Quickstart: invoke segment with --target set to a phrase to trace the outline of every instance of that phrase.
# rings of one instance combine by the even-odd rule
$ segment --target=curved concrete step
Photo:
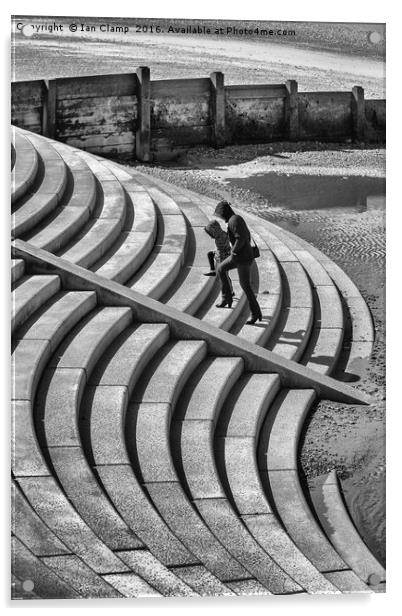
[[[91,456],[101,477],[107,476],[108,466],[112,466],[112,472],[116,473],[119,464],[128,465],[130,462],[126,454],[123,440],[124,426],[124,419],[127,403],[127,392],[131,391],[148,360],[155,354],[166,341],[168,336],[168,327],[163,325],[144,325],[124,332],[113,346],[109,346],[110,362],[103,358],[97,365],[91,378],[91,383],[97,383],[88,389],[82,403],[81,421],[83,426],[90,421],[90,436]],[[110,515],[107,521],[105,506],[88,468],[77,451],[79,446],[74,446],[71,441],[64,446],[51,447],[50,454],[55,469],[64,488],[80,514],[108,546],[120,551],[140,547],[128,544],[120,525],[113,521]],[[155,550],[155,540],[160,541],[161,523],[153,523],[151,540],[141,527],[141,517],[146,516],[148,524],[155,521],[155,515],[149,515],[150,507],[143,506],[146,498],[144,494],[142,499],[136,499],[141,508],[141,516],[136,517],[136,527],[140,526],[140,533],[155,552],[160,556],[161,548]],[[214,593],[227,594],[228,590],[205,572],[204,577],[209,578],[209,586],[213,583]],[[194,561],[193,557],[180,555],[180,564],[185,566],[189,562]],[[63,391],[61,386],[56,384],[55,391],[62,394],[65,400],[68,396],[68,391]],[[178,590],[181,584],[177,581],[171,588],[171,592]],[[170,545],[163,533],[165,541],[162,548],[165,552]],[[182,590],[179,594],[195,594],[187,586],[186,591]],[[79,407],[74,391],[74,400],[70,406]],[[80,473],[80,482],[76,482],[76,472]],[[126,363],[126,370],[122,369],[122,358]],[[96,494],[96,501],[91,505],[92,496]],[[60,439],[60,430],[54,438]],[[148,552],[147,560],[152,558]],[[113,533],[118,536],[113,539]],[[161,558],[166,559],[166,554]]]
[[[13,383],[13,432],[12,439],[13,445],[12,468],[15,477],[34,474],[48,475],[50,472],[38,444],[33,422],[33,404],[38,384],[51,355],[64,337],[81,319],[93,309],[96,303],[96,296],[94,292],[71,292],[56,296],[54,301],[49,305],[45,305],[17,330],[15,344],[12,359]]]
[[[38,160],[38,167],[34,184],[31,184],[29,192],[25,192],[15,204],[15,208],[12,218],[12,237],[19,237],[33,228],[53,211],[61,201],[67,184],[67,168],[65,163],[53,146],[51,142],[38,135],[24,131],[23,135],[30,141],[37,152]]]
[[[36,311],[41,306],[50,298],[58,292],[60,288],[60,278],[56,275],[38,275],[34,276],[28,276],[21,279],[18,285],[12,292],[12,304],[11,325],[12,333],[16,329]]]
[[[12,156],[12,164],[11,187],[12,187],[11,198],[12,204],[20,198],[28,191],[34,182],[38,169],[38,156],[35,147],[17,127],[12,127],[12,153],[14,150],[14,156]]]
[[[341,494],[338,478],[335,470],[330,472],[321,487],[319,493],[311,492],[313,503],[321,524],[329,540],[343,559],[364,583],[375,586],[386,581],[385,569],[377,560],[361,538],[348,512]]]
[[[12,564],[12,571],[15,577],[22,583],[26,581],[34,582],[35,596],[39,598],[50,599],[55,599],[64,598],[68,599],[79,598],[79,594],[75,591],[50,569],[38,558],[16,537],[11,537],[11,550],[13,555]],[[18,598],[20,596],[13,593],[13,597]]]
[[[179,199],[157,188],[153,184],[132,171],[132,177],[135,177],[138,184],[144,186],[151,197],[162,216],[179,214],[183,216],[186,223],[187,240],[185,257],[182,269],[173,283],[160,300],[178,309],[193,314],[197,311],[214,287],[215,280],[201,275],[203,271],[207,271],[208,264],[206,252],[215,248],[214,242],[205,234],[204,227],[209,223],[208,219],[199,209],[196,204],[192,203],[190,209],[183,209]],[[119,172],[115,171],[120,178]]]
[[[120,182],[111,173],[108,167],[89,157],[85,157],[85,161],[96,179],[97,193],[97,198],[95,207],[91,214],[90,218],[78,234],[65,246],[57,252],[58,256],[71,261],[83,267],[89,268],[109,250],[121,233],[125,222],[127,211],[126,197]]]
[[[24,275],[25,269],[25,263],[23,259],[12,259],[11,262],[11,284],[13,285]]]
[[[131,322],[131,310],[123,308],[105,308],[90,315],[64,340],[50,361],[39,386],[35,404],[36,426],[43,426],[43,444],[53,469],[70,501],[81,516],[107,546],[114,550],[139,548],[142,544],[116,513],[97,482],[83,453],[78,428],[79,408],[85,384],[97,359],[106,352],[110,343]]]
[[[146,262],[125,285],[155,299],[159,299],[171,286],[179,274],[185,260],[187,245],[187,228],[185,220],[177,206],[173,213],[173,208],[163,208],[164,200],[159,200],[154,196],[154,202],[157,214],[158,230],[154,246]]]
[[[225,489],[244,524],[255,539],[279,566],[309,593],[338,593],[338,589],[325,578],[298,549],[286,533],[273,510],[261,483],[256,456],[257,447],[261,426],[280,388],[278,375],[250,374],[241,378],[230,394],[223,408],[215,437],[216,449],[220,454],[220,470]]]
[[[24,234],[23,239],[40,248],[54,252],[60,251],[62,247],[69,243],[79,232],[91,216],[96,203],[97,193],[95,178],[88,166],[77,154],[75,150],[56,141],[51,141],[52,146],[64,160],[67,168],[67,185],[63,196],[58,205],[50,215],[28,232]]]
[[[277,246],[278,256],[284,260],[290,260],[296,258],[304,269],[310,283],[314,308],[311,335],[306,345],[302,346],[302,353],[294,357],[301,363],[324,374],[330,374],[337,364],[342,346],[345,327],[341,300],[337,289],[324,267],[316,257],[307,243],[301,244],[298,237],[284,233],[282,229],[267,222],[268,228],[265,233],[270,242]],[[284,241],[284,247],[279,243]]]
[[[274,266],[268,261],[272,261],[272,253],[285,269],[290,270],[291,279],[288,283],[288,288],[296,284],[294,292],[295,299],[299,299],[304,287],[305,294],[299,307],[289,303],[291,297],[285,298],[285,293],[279,299],[274,292],[271,296],[261,293],[258,297],[263,309],[264,318],[262,323],[252,327],[244,325],[249,316],[246,307],[246,299],[239,288],[237,289],[238,305],[234,306],[235,310],[217,310],[213,304],[206,307],[202,305],[196,316],[226,330],[238,333],[244,328],[242,336],[246,337],[250,335],[257,344],[267,344],[267,339],[273,340],[272,344],[276,352],[296,360],[300,358],[309,340],[313,316],[313,305],[311,292],[303,269],[300,264],[291,267],[299,261],[285,243],[266,229],[262,231],[261,220],[256,234],[251,226],[252,234],[256,236],[263,257],[269,257],[262,267],[261,283],[261,291],[266,285],[267,273],[274,273]],[[166,191],[179,204],[184,214],[190,201],[189,192],[152,177],[147,177],[143,174],[136,174],[145,184],[158,186]],[[213,212],[211,206],[204,207],[206,199],[198,195],[198,205],[211,216]],[[285,310],[280,311],[281,304],[286,298],[289,304],[284,304]],[[277,290],[276,281],[272,278],[272,288]],[[282,277],[289,272],[282,270]],[[261,263],[261,257],[258,263],[259,267]],[[279,332],[283,332],[282,339]]]
[[[276,328],[266,344],[268,349],[282,356],[295,361],[299,360],[308,342],[313,322],[313,303],[310,283],[301,264],[295,261],[287,262],[282,261],[280,265],[283,285],[283,299],[281,311]]]
[[[154,245],[156,237],[157,223],[155,209],[152,201],[149,196],[141,187],[130,182],[122,183],[125,193],[128,213],[122,232],[110,249],[90,268],[97,274],[124,284],[135,274],[146,261]]]
[[[297,458],[299,438],[305,419],[316,396],[314,390],[283,390],[278,396],[263,425],[259,446],[259,457],[258,461],[263,485],[272,498],[276,510],[289,536],[300,550],[324,576],[343,592],[370,592],[368,588],[357,578],[328,541],[318,524],[305,498],[299,479]],[[339,572],[336,580],[328,574],[335,571]]]
[[[82,417],[84,423],[90,416],[90,445],[95,465],[104,483],[110,487],[110,477],[125,477],[125,481],[115,484],[111,494],[112,500],[123,516],[127,514],[126,489],[137,491],[136,501],[139,509],[132,511],[129,517],[137,533],[156,556],[167,565],[175,564],[175,572],[180,578],[178,564],[183,567],[183,576],[198,593],[204,587],[203,593],[228,594],[229,590],[218,583],[217,579],[197,565],[196,570],[200,573],[203,584],[195,579],[189,567],[191,561],[196,562],[195,558],[179,552],[177,539],[173,542],[173,535],[166,542],[168,530],[161,518],[157,518],[156,510],[152,507],[143,492],[139,499],[138,494],[141,489],[129,467],[130,462],[124,441],[124,424],[127,400],[139,377],[143,380],[142,372],[168,338],[168,327],[161,325],[142,325],[122,335],[116,348],[111,348],[111,361],[102,361],[96,368],[90,381],[94,386],[90,388],[82,406],[87,416]],[[122,362],[123,357],[126,363]]]
[[[243,365],[239,358],[218,358],[206,362],[195,375],[184,391],[180,402],[176,421],[182,421],[179,428],[180,440],[180,465],[191,497],[205,523],[225,547],[249,572],[256,579],[272,593],[299,592],[303,590],[261,547],[238,518],[228,500],[216,466],[213,442],[215,426],[225,399],[230,390],[238,380],[243,370]]]
[[[71,552],[46,525],[43,521],[31,507],[22,492],[17,482],[12,479],[11,484],[12,491],[11,524],[11,531],[35,556],[39,557],[51,555],[62,555],[71,554]]]
[[[204,525],[185,495],[175,470],[171,456],[170,439],[170,425],[172,413],[181,389],[188,380],[196,367],[205,356],[206,348],[203,342],[189,341],[167,345],[163,353],[148,369],[141,379],[139,386],[133,393],[128,414],[127,443],[135,465],[152,500],[165,521],[180,540],[196,555],[212,574],[222,581],[247,577],[247,571],[226,552]]]
[[[296,237],[282,229],[275,227],[275,232],[279,237],[283,237],[285,241],[294,243],[295,252],[302,250],[310,253],[315,260],[315,268],[321,266],[338,291],[346,307],[351,323],[351,332],[348,339],[344,340],[345,358],[341,361],[342,365],[336,367],[337,377],[346,380],[359,374],[361,361],[367,360],[371,355],[375,338],[372,317],[366,303],[359,290],[346,273],[333,261],[318,249],[299,237]],[[272,228],[274,224],[266,223]],[[323,278],[322,283],[327,284]]]
[[[278,262],[301,262],[313,285],[314,304],[319,306],[319,299],[315,293],[315,287],[329,286],[336,282],[326,270],[327,264],[333,263],[321,252],[300,238],[267,221],[263,221],[243,211],[245,217],[260,248],[266,246],[274,253]],[[318,314],[312,323],[311,340],[303,339],[309,344],[304,346],[304,352],[300,353],[302,362],[323,373],[329,373],[334,370],[339,354],[339,350],[342,332],[339,328],[321,326]],[[210,199],[183,188],[170,185],[160,179],[140,173],[138,175],[145,183],[157,186],[166,191],[178,202],[184,214],[188,206],[194,207],[195,200],[199,209],[211,217],[214,207],[214,201]],[[359,358],[368,357],[371,351],[372,343],[369,333],[363,334],[356,334],[360,340],[351,340],[350,359],[344,369],[350,369],[354,362],[359,363]],[[288,339],[303,332],[304,327],[298,327],[298,321],[306,320],[306,315],[296,314],[283,316],[284,326],[289,319]],[[341,269],[337,274],[343,278],[343,284],[336,286],[349,288],[350,280]],[[339,292],[345,300],[347,293],[339,288]],[[267,298],[259,296],[259,300],[262,305]],[[365,330],[369,331],[368,326],[370,322],[366,320]],[[339,297],[335,299],[339,310]],[[259,334],[254,334],[258,344]],[[270,305],[266,311],[269,315]],[[230,322],[229,329],[234,323]],[[261,266],[261,260],[257,263]]]
[[[54,477],[49,476],[18,477],[18,482],[32,508],[41,519],[50,529],[69,549],[73,553],[98,574],[130,572],[129,568],[103,543],[78,514],[59,486]]]

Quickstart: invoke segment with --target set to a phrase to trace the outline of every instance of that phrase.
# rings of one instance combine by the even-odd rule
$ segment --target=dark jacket
[[[231,248],[229,240],[228,235],[221,227],[217,220],[211,220],[205,228],[205,230],[210,237],[214,239],[216,244],[218,261],[221,262],[225,259],[230,256],[231,252]]]
[[[238,215],[236,215],[230,205],[226,202],[220,202],[216,207],[214,214],[223,218],[227,223],[228,227],[227,227],[229,239],[232,246],[232,253],[238,262],[244,262],[251,261],[254,257],[250,241],[251,241],[250,233],[246,223],[242,217]]]

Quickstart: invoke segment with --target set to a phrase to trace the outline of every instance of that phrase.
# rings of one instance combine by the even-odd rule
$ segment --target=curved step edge
[[[322,507],[315,497],[313,491],[311,495],[314,505],[322,526],[332,544],[343,559],[360,578],[364,582],[369,585],[372,578],[375,585],[386,581],[385,569],[378,561],[363,541],[351,519],[342,497],[336,471],[332,470],[328,475],[321,488]]]

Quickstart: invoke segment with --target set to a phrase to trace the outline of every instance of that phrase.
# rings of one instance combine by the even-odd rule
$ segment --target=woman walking
[[[262,315],[260,307],[251,286],[251,281],[250,277],[252,264],[254,260],[254,255],[252,247],[250,243],[251,238],[249,230],[246,223],[242,217],[235,214],[228,201],[221,201],[217,204],[214,215],[224,220],[228,224],[227,229],[230,242],[232,246],[231,255],[219,264],[217,271],[221,283],[223,300],[217,307],[222,308],[232,306],[232,297],[227,272],[232,269],[238,269],[240,285],[246,295],[249,305],[251,313],[251,317],[247,324],[254,324],[257,320],[262,321]]]

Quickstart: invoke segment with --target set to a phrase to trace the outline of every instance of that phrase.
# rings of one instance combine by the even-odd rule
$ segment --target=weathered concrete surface
[[[321,375],[271,353],[232,335],[166,306],[161,307],[159,303],[151,299],[111,281],[106,281],[95,274],[39,249],[34,248],[19,240],[15,240],[12,249],[13,258],[24,258],[34,270],[43,273],[56,273],[62,278],[64,288],[89,290],[96,290],[99,297],[110,305],[130,306],[138,319],[145,322],[168,323],[173,334],[180,338],[207,340],[210,351],[219,356],[240,356],[244,359],[246,369],[258,372],[274,372],[279,374],[285,386],[308,388],[313,387],[320,396],[355,403],[370,403],[371,399],[361,392],[335,380]]]
[[[145,494],[137,479],[129,465],[101,465],[96,467],[102,482],[114,506],[128,525],[158,559],[167,566],[198,564],[198,559],[190,553],[168,527]]]
[[[147,550],[140,550],[132,550],[119,552],[119,557],[133,570],[164,596],[174,596],[178,597],[191,596],[197,594],[191,589],[194,587],[183,582],[177,572],[182,568],[170,570],[162,564]],[[202,567],[195,567],[197,569]]]

